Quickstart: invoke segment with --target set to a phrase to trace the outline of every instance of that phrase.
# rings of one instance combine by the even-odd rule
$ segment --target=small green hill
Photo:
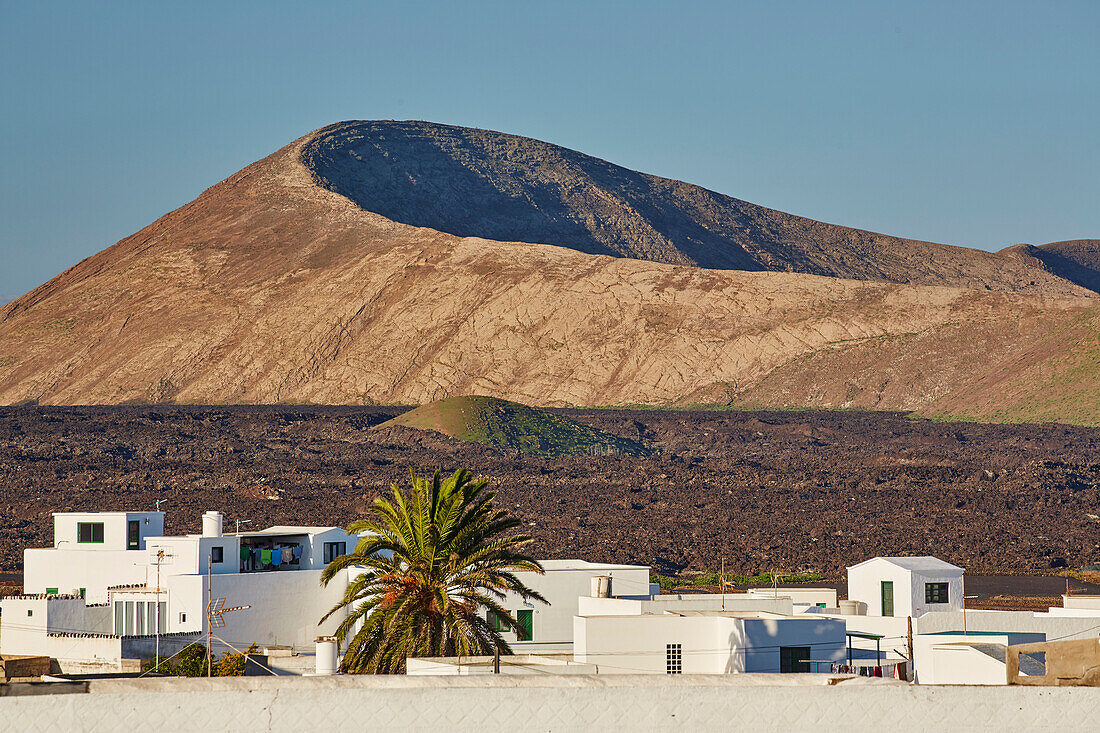
[[[503,450],[530,454],[554,456],[568,454],[611,455],[646,455],[653,452],[644,445],[545,411],[518,403],[485,396],[458,396],[424,405],[379,425],[377,429],[396,426],[435,431],[459,440],[490,445]]]

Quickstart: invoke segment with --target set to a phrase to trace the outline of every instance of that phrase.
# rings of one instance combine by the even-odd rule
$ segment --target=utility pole
[[[207,641],[207,654],[208,678],[212,677],[212,655],[211,651],[212,623],[211,605],[212,601],[212,556],[208,555],[208,576],[207,591],[208,599],[206,611]]]
[[[915,670],[914,661],[913,638],[913,633],[912,618],[910,615],[907,619],[907,644],[908,658],[909,676],[913,676]]]
[[[723,556],[721,561],[720,582],[721,605],[723,612],[725,608],[725,561]]]

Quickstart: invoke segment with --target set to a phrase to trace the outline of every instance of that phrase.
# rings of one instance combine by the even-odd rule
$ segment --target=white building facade
[[[203,534],[164,537],[164,514],[157,512],[57,513],[53,548],[25,550],[24,595],[0,599],[0,654],[50,655],[65,669],[119,668],[128,655],[153,657],[158,647],[165,656],[198,638],[207,627],[207,607],[212,598],[216,607],[249,607],[218,616],[214,649],[247,648],[250,644],[290,646],[312,651],[316,636],[331,634],[345,614],[341,610],[324,624],[317,623],[341,598],[348,580],[340,576],[323,589],[320,584],[321,571],[330,561],[352,549],[356,539],[337,527],[273,527],[263,531],[223,534],[221,513],[209,512],[203,517]]]
[[[958,611],[962,609],[964,569],[930,556],[915,557],[877,557],[847,568],[849,600],[861,602],[865,615],[887,617],[916,618],[930,612]]]

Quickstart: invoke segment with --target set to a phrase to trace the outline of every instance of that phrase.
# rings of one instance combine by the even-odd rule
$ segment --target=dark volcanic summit
[[[637,172],[579,152],[529,138],[485,130],[415,121],[355,121],[338,123],[318,131],[304,147],[301,158],[322,186],[346,197],[364,209],[402,223],[449,233],[504,241],[560,245],[584,252],[717,269],[794,272],[864,280],[1030,292],[1085,294],[1096,285],[1085,277],[1069,282],[1045,267],[1042,259],[1007,250],[998,253],[911,240],[816,221],[759,206],[683,182]]]

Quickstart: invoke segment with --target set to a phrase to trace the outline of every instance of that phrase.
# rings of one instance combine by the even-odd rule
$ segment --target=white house
[[[645,566],[593,563],[581,560],[567,559],[541,561],[545,574],[522,571],[514,573],[526,586],[540,593],[549,601],[549,605],[530,600],[525,602],[517,593],[509,592],[501,605],[516,618],[523,630],[521,634],[510,631],[503,631],[503,637],[516,654],[568,652],[573,648],[573,619],[578,611],[579,597],[590,595],[594,578],[605,578],[607,592],[614,597],[626,599],[646,599],[659,592],[659,587],[650,583],[650,568]],[[495,620],[490,614],[487,618],[492,624]]]
[[[958,611],[962,609],[964,569],[930,556],[916,557],[877,557],[848,567],[848,599],[862,604],[869,616],[916,618],[930,612]]]
[[[273,527],[262,531],[223,534],[221,513],[206,512],[201,535],[164,536],[162,512],[55,513],[55,537],[52,549],[27,549],[24,554],[24,595],[0,599],[0,654],[49,654],[66,670],[101,666],[118,669],[131,656],[152,657],[159,646],[162,655],[170,654],[196,638],[205,629],[208,600],[224,608],[249,607],[218,616],[216,649],[245,648],[253,643],[292,646],[312,651],[316,636],[331,634],[342,618],[342,611],[320,626],[318,620],[337,603],[346,587],[346,573],[325,588],[320,587],[321,570],[358,540],[337,527]]]
[[[574,622],[574,657],[576,661],[595,665],[599,674],[719,674],[753,672],[791,672],[830,671],[832,662],[841,662],[845,657],[845,624],[843,620],[814,616],[791,616],[763,611],[686,611],[655,614],[577,616]]]
[[[953,685],[1007,685],[1007,646],[1030,643],[1045,640],[1042,633],[950,632],[935,632],[915,635],[913,643],[917,673],[916,681],[922,684]],[[1029,674],[1034,663],[1029,657],[1021,657],[1021,674]]]

